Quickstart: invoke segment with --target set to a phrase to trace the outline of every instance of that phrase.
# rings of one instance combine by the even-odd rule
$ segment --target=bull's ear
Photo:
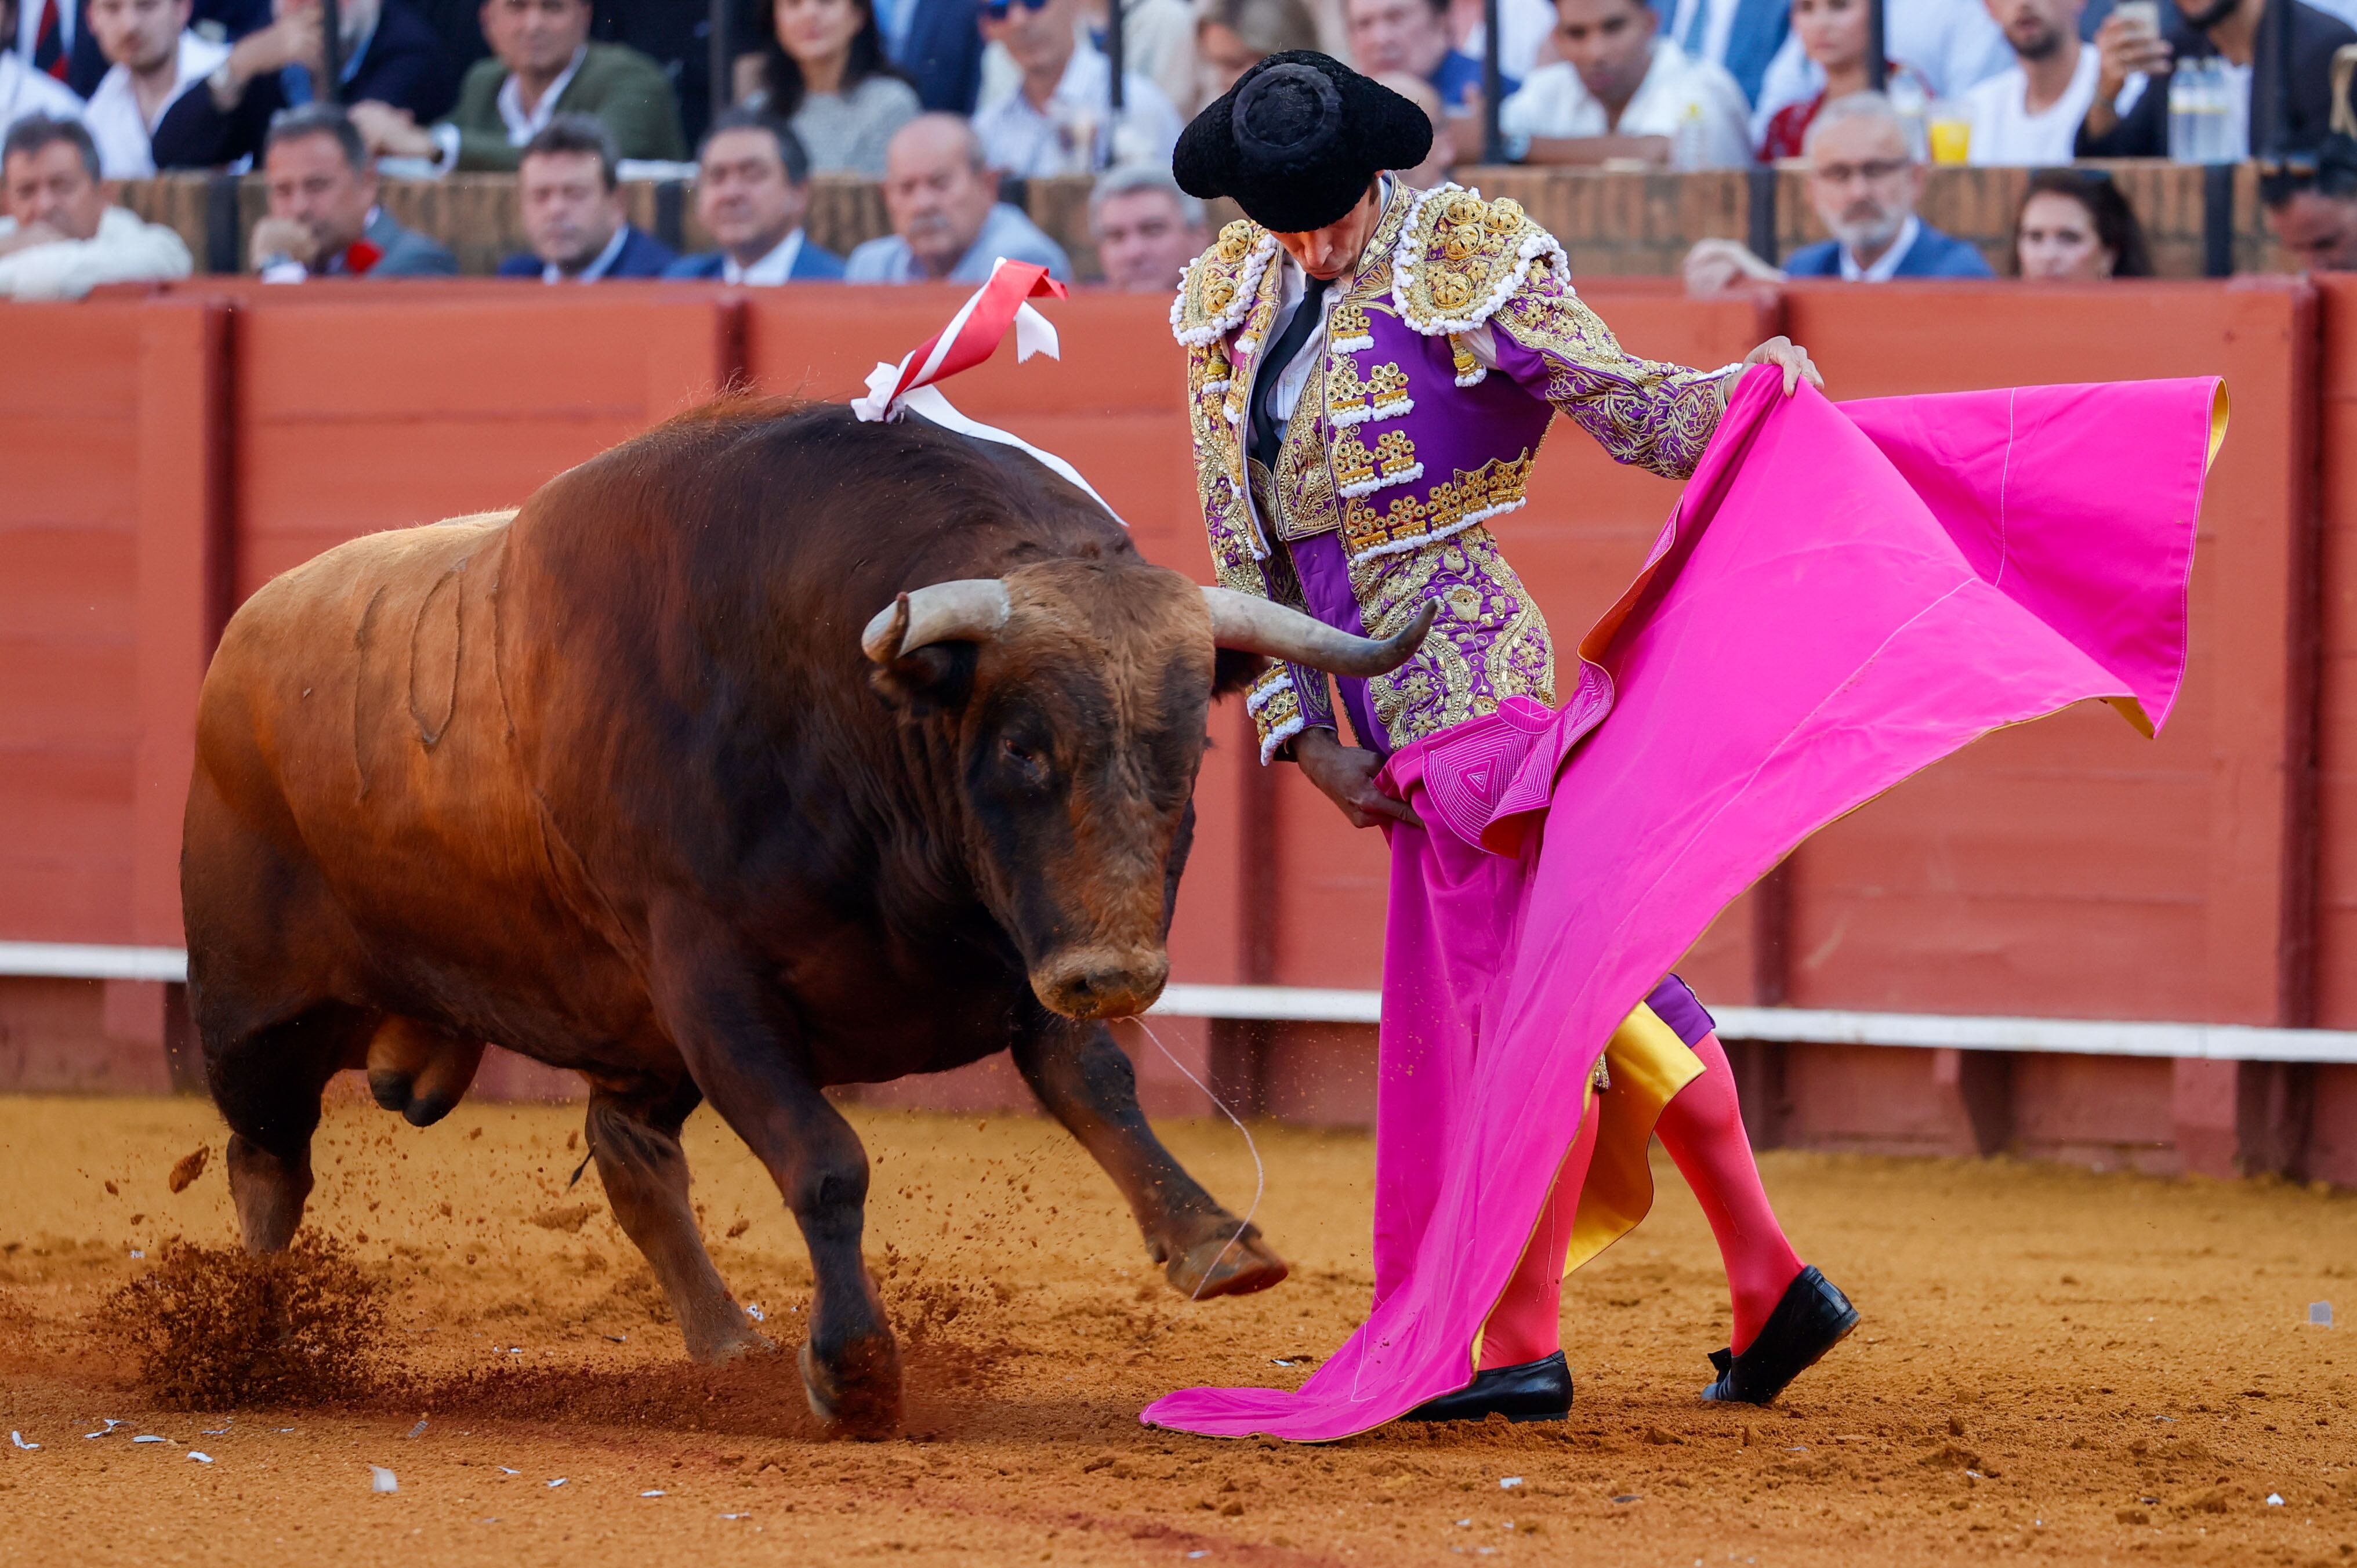
[[[888,705],[917,717],[962,707],[971,693],[979,650],[972,641],[936,642],[910,650],[890,662],[870,670],[870,683]]]
[[[1214,699],[1229,696],[1247,690],[1267,667],[1270,661],[1261,655],[1239,650],[1222,649],[1216,651],[1212,693]]]

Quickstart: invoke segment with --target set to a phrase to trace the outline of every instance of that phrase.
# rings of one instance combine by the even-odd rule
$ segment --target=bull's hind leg
[[[587,1137],[616,1219],[648,1260],[681,1326],[688,1352],[698,1362],[716,1363],[775,1346],[751,1328],[742,1309],[735,1303],[702,1241],[689,1197],[690,1176],[678,1136],[683,1122],[702,1098],[692,1081],[683,1081],[677,1090],[662,1097],[626,1096],[600,1087],[594,1090],[587,1122]]]
[[[1164,1264],[1170,1285],[1193,1299],[1247,1294],[1273,1286],[1286,1277],[1289,1266],[1265,1243],[1256,1226],[1244,1223],[1215,1201],[1159,1144],[1138,1105],[1134,1068],[1103,1026],[1047,1020],[1013,1048],[1017,1065],[1042,1103],[1099,1162],[1131,1205],[1154,1261]]]
[[[231,1133],[227,1150],[228,1177],[246,1250],[254,1254],[280,1251],[290,1245],[313,1184],[309,1150],[327,1082],[356,1053],[377,1020],[367,1011],[341,1004],[323,1003],[285,1021],[221,1039],[205,1031],[208,1086]]]

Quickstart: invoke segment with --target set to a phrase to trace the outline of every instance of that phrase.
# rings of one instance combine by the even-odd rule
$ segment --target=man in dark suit
[[[276,19],[240,39],[201,91],[188,92],[167,111],[154,137],[157,167],[219,167],[260,153],[272,117],[287,108],[319,100],[323,63],[321,0],[276,0]],[[437,35],[409,8],[408,0],[339,0],[339,17],[342,46],[339,102],[379,101],[406,110],[423,121],[447,112],[457,95],[457,73]]]
[[[2268,5],[2289,4],[2289,112],[2283,119],[2286,147],[2315,147],[2331,127],[2331,61],[2336,49],[2357,42],[2357,32],[2335,16],[2296,0],[2244,0],[2221,5],[2217,0],[2163,0],[2163,38],[2142,34],[2115,12],[2097,30],[2098,72],[2095,95],[2075,139],[2075,156],[2083,159],[2169,156],[2169,99],[2173,74],[2180,61],[2222,59],[2230,67],[2248,70],[2248,117],[2232,129],[2242,145],[2221,150],[2221,161],[2235,161],[2266,151],[2279,115],[2278,87],[2284,74],[2273,48],[2277,28],[2261,24]]]
[[[264,281],[294,283],[322,276],[408,277],[453,275],[457,271],[453,254],[437,242],[403,226],[378,204],[379,181],[364,144],[347,114],[333,106],[315,103],[288,111],[270,128],[264,152],[270,213],[255,225],[249,244],[250,263]]]
[[[809,156],[788,124],[759,111],[739,108],[718,116],[700,150],[696,193],[698,220],[721,245],[718,251],[683,258],[665,275],[758,285],[842,279],[843,259],[809,240],[801,225],[808,205]]]
[[[980,6],[977,0],[874,0],[875,13],[892,61],[912,81],[924,110],[972,115],[978,99],[985,44],[979,30]]]
[[[1713,0],[1648,0],[1660,16],[1660,36],[1674,43],[1689,57],[1722,66],[1735,78],[1749,103],[1758,105],[1768,67],[1783,44],[1790,28],[1791,0],[1721,0],[1732,13],[1722,30],[1713,26]]]
[[[628,223],[618,190],[617,158],[612,140],[599,121],[585,114],[558,114],[524,146],[519,172],[518,194],[522,220],[533,250],[506,258],[497,271],[500,277],[537,278],[547,284],[662,276],[677,257],[668,247]]]
[[[683,135],[690,145],[699,142],[710,118],[710,5],[703,0],[595,0],[591,38],[600,41],[625,46],[651,59],[669,79],[678,105]],[[764,0],[736,0],[740,33],[745,12],[770,9]]]

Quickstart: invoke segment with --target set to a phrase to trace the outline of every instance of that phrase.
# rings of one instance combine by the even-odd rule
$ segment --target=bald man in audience
[[[1065,252],[1018,209],[997,200],[997,172],[989,167],[978,137],[965,120],[943,113],[920,115],[896,133],[888,147],[883,194],[895,232],[856,247],[846,262],[848,282],[895,284],[933,281],[979,283],[987,279],[997,257],[1039,263],[1059,280],[1071,281],[1071,266]]]

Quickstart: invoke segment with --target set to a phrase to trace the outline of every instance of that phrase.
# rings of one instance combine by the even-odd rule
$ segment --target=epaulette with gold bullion
[[[1184,347],[1198,347],[1227,335],[1243,321],[1278,249],[1274,234],[1247,220],[1238,220],[1224,226],[1213,244],[1187,267],[1169,316],[1175,337]]]
[[[1393,298],[1402,320],[1425,336],[1460,335],[1480,327],[1525,283],[1534,270],[1552,267],[1558,278],[1568,279],[1568,259],[1561,245],[1512,199],[1483,199],[1479,193],[1448,182],[1420,194],[1404,223],[1394,254]]]

